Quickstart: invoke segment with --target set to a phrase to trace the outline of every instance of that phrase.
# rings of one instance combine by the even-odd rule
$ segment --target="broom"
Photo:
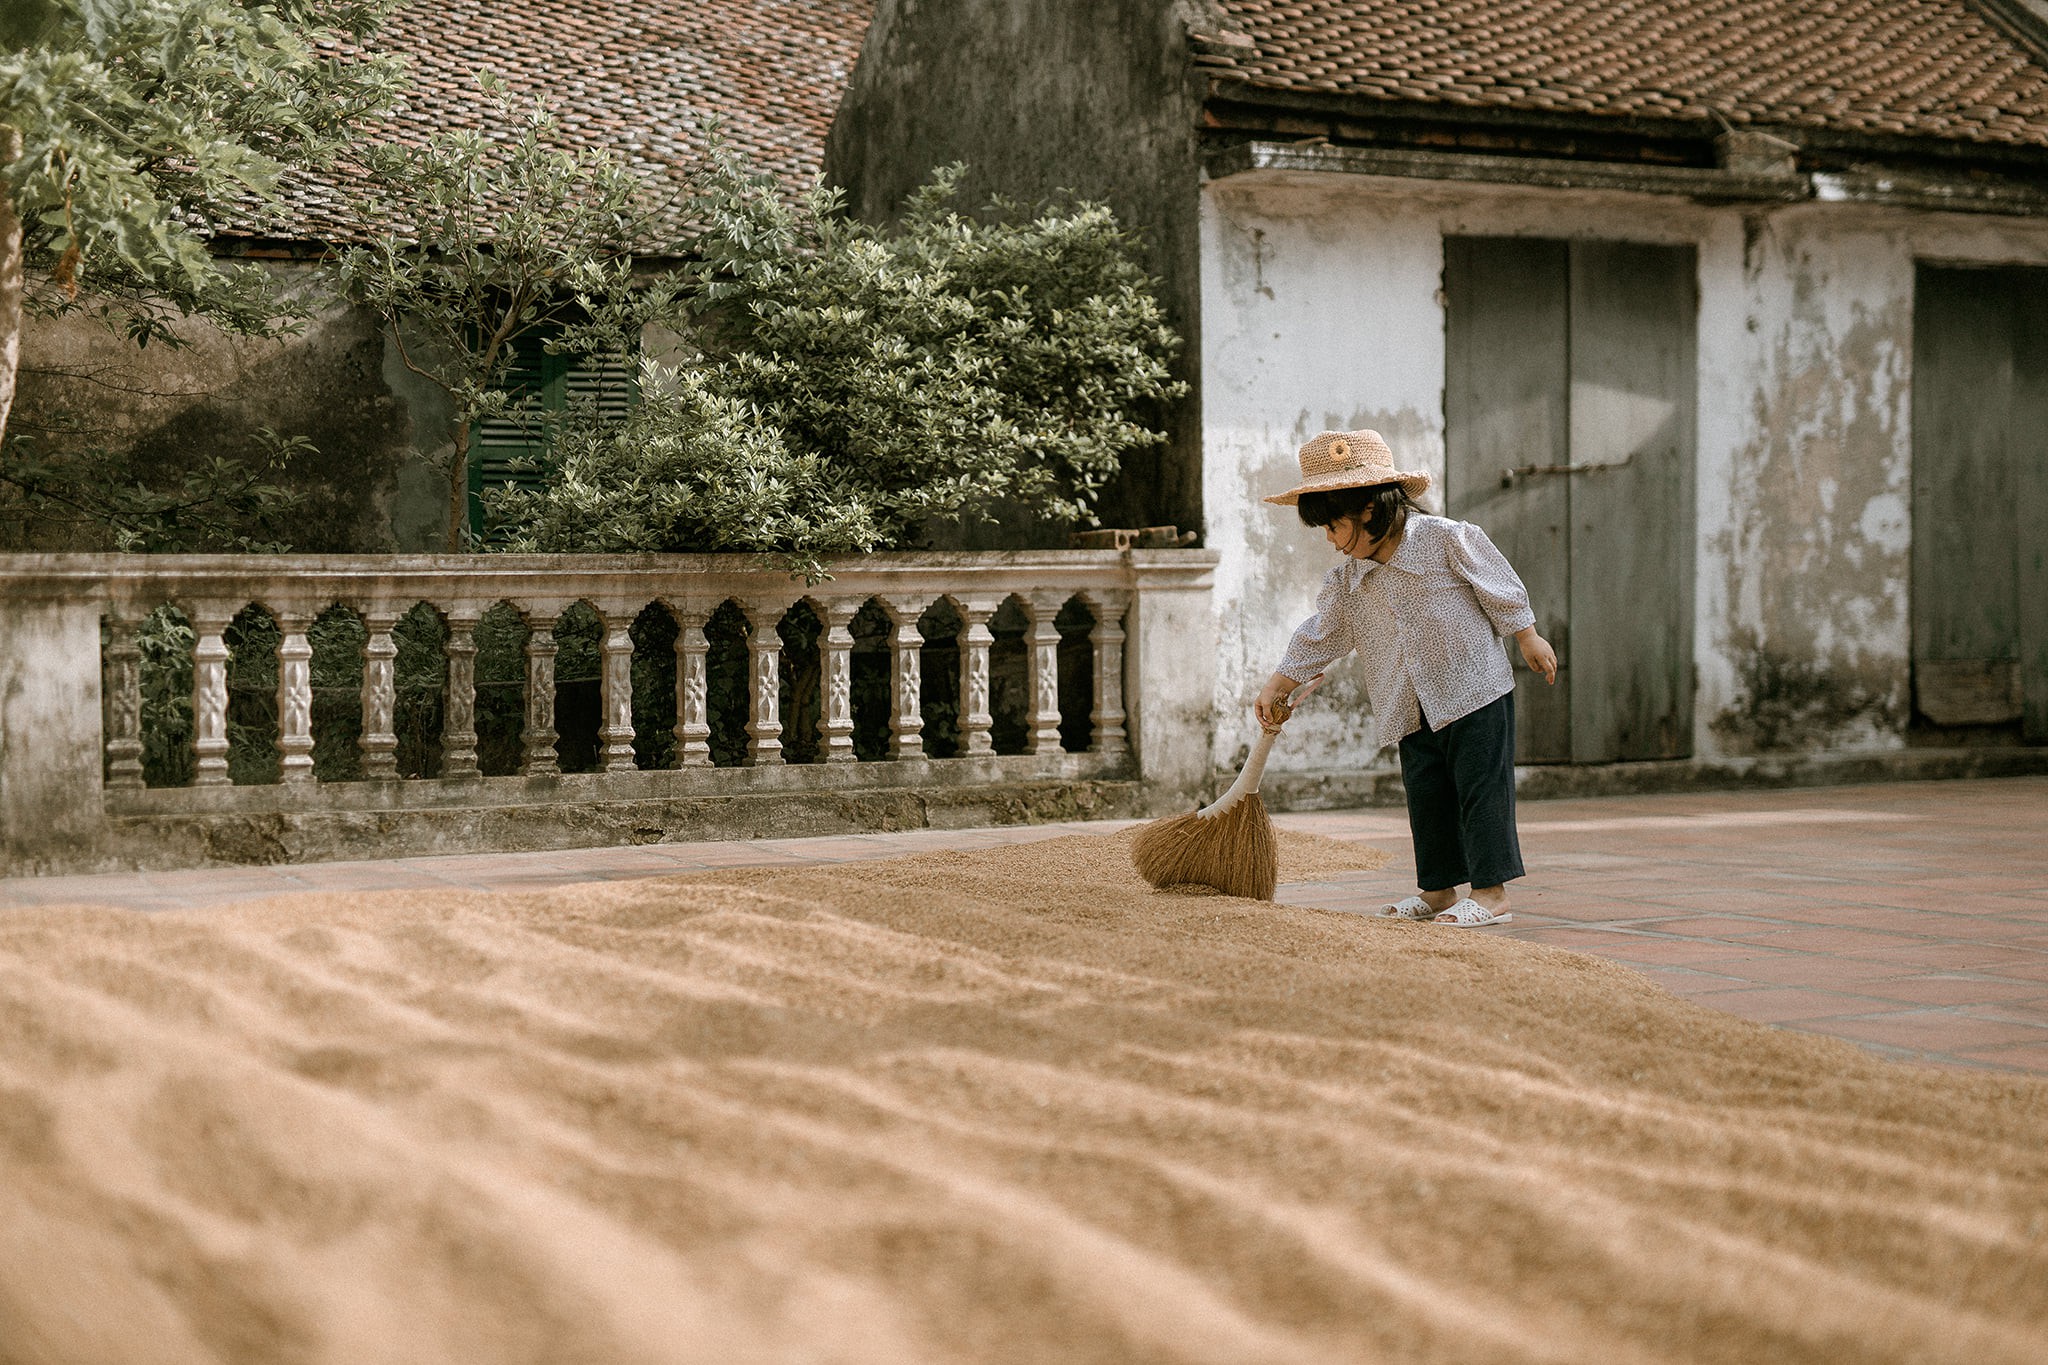
[[[1258,786],[1265,765],[1278,736],[1278,727],[1261,732],[1235,782],[1217,801],[1194,812],[1156,821],[1139,832],[1132,846],[1132,860],[1139,874],[1155,888],[1188,883],[1210,886],[1228,895],[1271,902],[1277,886],[1277,844]],[[1281,723],[1291,715],[1293,708],[1322,682],[1320,674],[1295,689],[1279,707]]]

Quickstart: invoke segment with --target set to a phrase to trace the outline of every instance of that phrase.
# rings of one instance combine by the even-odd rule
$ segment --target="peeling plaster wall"
[[[1718,754],[1903,748],[1909,707],[1911,595],[1912,351],[1915,261],[2048,264],[2048,225],[1847,205],[1804,205],[1765,216],[1732,214],[1716,223],[1714,254],[1702,252],[1699,719],[1701,753]]]
[[[1230,767],[1250,737],[1245,712],[1334,559],[1322,536],[1258,497],[1292,484],[1296,446],[1323,428],[1376,427],[1407,466],[1443,474],[1444,306],[1440,290],[1445,235],[1586,237],[1695,245],[1700,265],[1694,756],[1903,747],[1909,659],[1912,302],[1915,259],[2048,264],[2048,225],[1832,203],[1767,210],[1705,207],[1654,195],[1435,184],[1330,174],[1253,173],[1204,185],[1202,232],[1204,491],[1207,544],[1223,553],[1216,580],[1219,634],[1217,766]],[[1362,679],[1354,661],[1338,667],[1320,699],[1293,724],[1272,765],[1279,772],[1358,771],[1367,766]]]
[[[1214,599],[1219,616],[1217,764],[1234,766],[1254,733],[1247,708],[1281,656],[1293,628],[1313,607],[1316,588],[1335,558],[1322,532],[1302,526],[1293,510],[1259,501],[1297,481],[1296,449],[1320,430],[1368,427],[1381,431],[1405,466],[1439,472],[1442,466],[1443,322],[1436,296],[1442,272],[1441,234],[1405,197],[1359,195],[1353,186],[1324,179],[1244,187],[1230,179],[1205,190],[1203,221],[1203,466],[1206,545],[1221,552]],[[1363,674],[1354,659],[1338,663],[1315,702],[1292,723],[1271,764],[1279,772],[1358,766],[1368,742]]]

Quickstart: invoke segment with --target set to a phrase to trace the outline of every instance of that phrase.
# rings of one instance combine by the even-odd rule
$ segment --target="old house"
[[[1324,428],[1372,427],[1437,480],[1436,507],[1486,526],[1522,571],[1565,667],[1554,690],[1523,677],[1520,756],[1550,790],[1585,780],[2003,770],[2038,762],[2048,721],[2048,6],[2029,0],[1122,0],[952,6],[880,0],[826,159],[859,212],[884,216],[925,166],[964,160],[987,189],[1021,197],[1067,189],[1106,200],[1149,232],[1193,385],[1172,448],[1126,483],[1123,519],[1195,526],[1218,553],[1215,764],[1230,764],[1250,727],[1235,724],[1311,602],[1329,551],[1259,494],[1288,485],[1297,444]],[[1359,677],[1342,666],[1324,702],[1298,718],[1275,763],[1285,800],[1357,799],[1385,772],[1365,766]]]
[[[625,7],[573,0],[521,6],[498,0],[445,0],[404,6],[378,36],[378,46],[406,57],[412,83],[380,134],[400,142],[452,127],[490,130],[497,113],[478,89],[478,73],[495,73],[516,105],[543,98],[556,113],[568,145],[611,150],[674,202],[704,151],[707,125],[716,118],[729,142],[796,192],[819,174],[825,136],[859,48],[870,8],[867,0],[656,0]],[[95,444],[132,452],[139,465],[175,468],[212,455],[244,456],[260,427],[306,436],[316,449],[281,476],[310,497],[295,548],[358,552],[438,549],[445,543],[446,497],[439,468],[450,440],[446,395],[405,371],[374,318],[354,309],[329,309],[297,335],[275,342],[226,337],[205,324],[187,324],[188,348],[142,350],[86,318],[32,320],[23,341],[21,385],[8,436],[48,443]],[[347,180],[298,174],[287,180],[277,208],[225,225],[212,244],[218,255],[261,261],[297,285],[328,246],[354,240],[365,231]],[[673,211],[644,248],[657,260],[684,236]],[[537,391],[564,385],[535,349],[522,378]],[[499,458],[486,439],[468,454],[473,464]]]

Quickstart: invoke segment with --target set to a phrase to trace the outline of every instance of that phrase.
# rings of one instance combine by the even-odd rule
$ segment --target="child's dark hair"
[[[1351,515],[1359,518],[1367,535],[1374,540],[1382,539],[1404,521],[1409,513],[1422,511],[1399,481],[1369,486],[1307,492],[1298,496],[1297,511],[1302,522],[1309,527],[1327,527],[1343,516]]]

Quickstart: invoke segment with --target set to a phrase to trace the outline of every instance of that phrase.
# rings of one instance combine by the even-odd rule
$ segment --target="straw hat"
[[[1265,502],[1286,506],[1295,505],[1301,494],[1400,482],[1410,497],[1419,497],[1432,483],[1429,474],[1395,469],[1392,452],[1378,433],[1369,429],[1345,432],[1324,431],[1302,446],[1298,454],[1302,482],[1290,490],[1263,498]]]

